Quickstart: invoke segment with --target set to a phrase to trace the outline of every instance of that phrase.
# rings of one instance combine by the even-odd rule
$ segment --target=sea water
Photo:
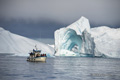
[[[47,61],[45,62],[30,62],[26,61],[26,58],[28,57],[21,57],[8,55],[0,54],[0,80],[120,80],[120,59],[116,59],[102,58],[92,58],[74,57],[57,57],[47,58]]]

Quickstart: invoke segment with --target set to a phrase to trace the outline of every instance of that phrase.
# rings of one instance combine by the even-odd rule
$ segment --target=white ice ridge
[[[6,30],[4,30],[4,29],[0,27],[0,53],[14,53],[15,55],[22,56],[27,56],[30,51],[33,50],[33,47],[34,49],[36,44],[38,48],[38,49],[42,50],[42,53],[47,53],[48,56],[53,56],[54,52],[54,49],[46,44],[33,40],[16,34],[14,34]]]

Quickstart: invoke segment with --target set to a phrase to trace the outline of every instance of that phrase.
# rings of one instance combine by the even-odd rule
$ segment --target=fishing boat
[[[33,51],[29,53],[29,58],[28,56],[27,61],[36,62],[45,62],[47,58],[46,54],[41,54],[41,50],[37,50],[37,47],[35,51],[33,48]]]

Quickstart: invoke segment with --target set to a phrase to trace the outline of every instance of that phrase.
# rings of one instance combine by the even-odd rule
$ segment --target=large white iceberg
[[[58,56],[92,56],[92,57],[94,56],[105,57],[120,58],[120,28],[118,28],[116,29],[103,26],[102,27],[90,28],[89,21],[89,20],[84,17],[81,17],[79,20],[68,26],[60,29],[56,30],[54,35],[55,37],[55,55]]]
[[[84,18],[86,17],[81,17],[80,19],[67,27],[63,28],[60,29],[55,31],[55,55],[58,56],[94,56],[94,42],[92,37],[91,39],[90,28],[90,27],[88,19]]]
[[[43,51],[42,52],[42,53],[46,53],[48,56],[53,56],[54,54],[54,49],[48,45],[34,40],[28,38],[15,34],[12,33],[8,31],[3,29],[3,28],[0,27],[0,53],[12,53],[19,56],[27,56],[30,51],[33,50],[33,47],[34,49],[36,44],[37,46],[37,48]]]

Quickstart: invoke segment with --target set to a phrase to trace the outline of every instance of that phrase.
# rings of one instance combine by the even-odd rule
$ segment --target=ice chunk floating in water
[[[89,35],[90,31],[90,27],[88,19],[87,19],[83,17],[77,21],[69,26],[65,28],[61,28],[61,29],[55,31],[55,55],[58,56],[93,56],[94,54],[94,49],[93,51],[94,47],[92,45],[92,43],[94,43],[92,38],[91,37],[90,33]],[[89,50],[86,50],[87,49]]]

